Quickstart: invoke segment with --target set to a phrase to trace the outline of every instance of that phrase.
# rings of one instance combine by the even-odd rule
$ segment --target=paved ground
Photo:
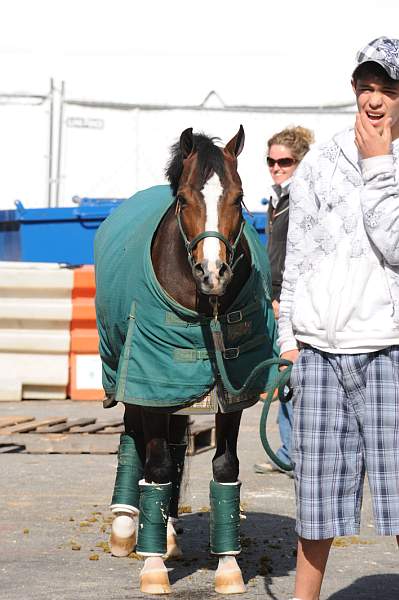
[[[0,521],[1,541],[0,564],[0,600],[128,600],[142,598],[137,584],[141,561],[130,558],[120,559],[112,557],[107,550],[110,521],[109,502],[115,474],[116,455],[34,455],[15,453],[0,455]],[[252,470],[253,463],[265,459],[257,430],[261,406],[255,406],[245,412],[239,440],[243,504],[247,518],[242,521],[242,538],[244,550],[239,560],[248,588],[242,599],[261,599],[286,600],[292,596],[295,563],[294,502],[293,482],[287,476],[278,474],[256,475]],[[399,600],[398,554],[393,539],[377,538],[372,527],[369,495],[366,491],[363,513],[363,528],[360,537],[337,540],[332,552],[321,600]],[[197,600],[219,597],[213,591],[213,577],[217,562],[207,554],[208,528],[208,483],[211,477],[211,452],[206,452],[189,459],[189,481],[181,501],[188,512],[181,517],[184,561],[168,563],[173,590],[171,598]],[[30,414],[35,417],[64,415],[69,416],[100,416],[104,414],[100,403],[56,402],[26,402],[19,403],[0,403],[0,415]],[[106,412],[106,416],[117,417],[120,412],[119,407]],[[276,426],[271,422],[271,439],[277,442]]]

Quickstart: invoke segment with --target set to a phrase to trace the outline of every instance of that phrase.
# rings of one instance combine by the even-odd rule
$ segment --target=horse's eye
[[[177,201],[180,206],[180,208],[182,208],[186,205],[186,201],[184,197],[180,195],[177,196]]]
[[[238,205],[242,204],[243,200],[243,194],[241,194],[236,198],[235,203]]]

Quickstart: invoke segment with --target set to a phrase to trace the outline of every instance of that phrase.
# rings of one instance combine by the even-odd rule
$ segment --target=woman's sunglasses
[[[296,159],[292,158],[286,158],[274,159],[268,156],[267,157],[267,163],[268,167],[272,168],[277,163],[279,167],[290,167],[294,165],[297,161]]]

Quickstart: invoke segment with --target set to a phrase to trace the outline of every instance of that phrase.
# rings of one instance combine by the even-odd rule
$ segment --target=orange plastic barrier
[[[98,352],[98,335],[96,325],[95,309],[94,305],[95,287],[94,266],[88,265],[74,269],[74,284],[72,294],[71,344],[70,353],[70,371],[68,391],[69,397],[74,400],[101,400],[104,396],[101,381],[101,362]]]

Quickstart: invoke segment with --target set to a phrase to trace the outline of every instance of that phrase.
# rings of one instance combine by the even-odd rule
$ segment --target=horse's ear
[[[244,130],[241,124],[239,130],[237,133],[228,143],[224,148],[231,154],[237,157],[241,152],[244,146],[245,136]]]
[[[192,151],[193,147],[193,129],[191,128],[187,128],[187,129],[183,131],[180,137],[180,148],[182,155],[183,159],[187,158]]]

